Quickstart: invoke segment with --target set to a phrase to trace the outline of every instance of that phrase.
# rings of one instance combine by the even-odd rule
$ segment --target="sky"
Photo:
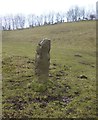
[[[34,15],[46,14],[46,13],[54,11],[55,12],[63,12],[67,10],[71,7],[77,5],[80,7],[83,7],[87,9],[95,9],[96,5],[96,1],[98,1],[98,0],[0,0],[0,15],[15,14],[19,13],[26,14],[26,15],[29,14],[36,14]]]

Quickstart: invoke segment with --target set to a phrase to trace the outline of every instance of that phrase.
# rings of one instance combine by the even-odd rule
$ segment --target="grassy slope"
[[[95,117],[96,112],[95,108],[96,104],[96,60],[96,50],[95,27],[95,21],[86,22],[66,23],[55,25],[46,26],[38,27],[32,29],[28,29],[12,31],[4,31],[3,34],[3,116],[6,117],[45,117],[68,117],[66,118],[72,117]],[[50,74],[49,81],[47,85],[47,93],[43,93],[43,89],[45,85],[40,84],[36,81],[36,77],[34,74],[34,59],[35,55],[36,47],[39,41],[46,37],[51,39],[51,59]],[[85,78],[81,78],[81,74],[87,77]]]

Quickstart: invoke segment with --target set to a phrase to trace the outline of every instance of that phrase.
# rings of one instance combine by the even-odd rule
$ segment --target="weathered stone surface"
[[[44,39],[40,41],[37,47],[35,61],[35,74],[37,75],[38,79],[38,80],[42,81],[46,80],[45,81],[48,79],[49,68],[50,62],[50,47],[51,41],[47,39]]]

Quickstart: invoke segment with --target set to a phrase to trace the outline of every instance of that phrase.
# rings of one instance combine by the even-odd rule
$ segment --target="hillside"
[[[2,61],[3,66],[2,70],[3,74],[3,117],[6,118],[37,118],[81,118],[96,117],[96,34],[95,29],[96,31],[96,25],[95,21],[81,21],[83,22],[65,23],[54,25],[37,27],[28,29],[11,31],[3,31],[2,35],[2,39],[3,63]],[[47,85],[39,84],[34,73],[34,62],[37,44],[42,38],[47,38],[51,39],[51,62],[49,74],[49,80]],[[44,87],[48,86],[47,87],[47,93],[44,92]]]

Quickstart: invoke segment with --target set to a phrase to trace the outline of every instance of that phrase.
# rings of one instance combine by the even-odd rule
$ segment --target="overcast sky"
[[[30,13],[38,15],[47,13],[51,11],[64,11],[68,10],[71,6],[73,6],[77,5],[81,7],[85,7],[87,9],[95,9],[96,3],[97,0],[0,0],[0,15],[13,14],[21,13],[26,14],[30,14]]]

